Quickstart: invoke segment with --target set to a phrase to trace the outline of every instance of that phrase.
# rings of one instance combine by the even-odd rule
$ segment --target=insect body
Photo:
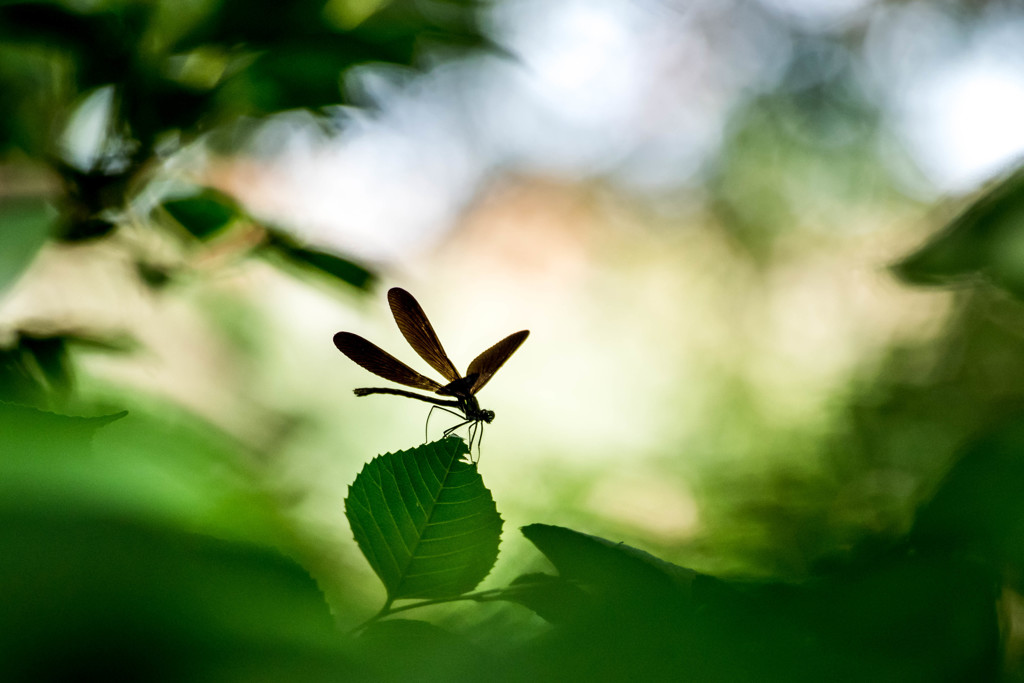
[[[333,336],[334,345],[350,359],[365,369],[381,377],[405,386],[432,392],[433,396],[393,388],[358,388],[353,391],[357,395],[386,394],[402,396],[430,403],[444,410],[454,409],[463,422],[444,431],[445,437],[464,425],[470,424],[470,450],[480,423],[491,423],[495,416],[493,411],[481,408],[476,395],[497,371],[528,337],[529,331],[523,330],[510,335],[478,355],[470,364],[464,376],[460,375],[447,355],[423,310],[411,294],[400,288],[392,288],[388,293],[388,299],[395,319],[404,337],[421,358],[442,375],[449,382],[443,385],[419,373],[359,335],[347,332],[339,332]],[[436,396],[452,397],[445,400]]]

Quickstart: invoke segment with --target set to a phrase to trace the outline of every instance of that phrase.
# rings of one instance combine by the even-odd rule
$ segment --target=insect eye
[[[492,422],[495,416],[495,412],[489,410],[482,411],[483,420],[488,424]]]

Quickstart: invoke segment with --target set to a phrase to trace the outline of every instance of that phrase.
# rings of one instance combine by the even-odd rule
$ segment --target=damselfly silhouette
[[[362,337],[348,332],[339,332],[333,336],[333,343],[343,354],[368,371],[393,382],[451,398],[447,400],[399,389],[385,388],[358,388],[353,391],[357,395],[386,394],[402,396],[426,402],[458,416],[463,422],[444,430],[444,437],[469,424],[469,452],[478,434],[482,441],[482,423],[491,423],[495,416],[494,411],[480,408],[476,395],[525,340],[529,334],[528,329],[513,333],[478,355],[469,365],[465,376],[461,376],[444,350],[432,326],[421,307],[411,294],[400,288],[392,288],[388,293],[388,300],[394,317],[402,334],[419,356],[449,382],[444,385],[419,373]]]

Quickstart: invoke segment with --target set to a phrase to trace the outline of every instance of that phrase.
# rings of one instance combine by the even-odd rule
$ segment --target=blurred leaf
[[[478,49],[487,45],[476,24],[476,1],[435,3],[429,9],[421,3],[402,0],[359,11],[361,21],[338,20],[345,14],[321,1],[299,0],[272,14],[252,12],[249,3],[233,0],[225,0],[210,20],[178,44],[178,50],[216,44],[230,46],[242,45],[255,56],[251,64],[226,78],[216,98],[222,108],[240,114],[266,114],[294,108],[316,109],[345,102],[341,84],[345,73],[353,66],[378,63],[413,67],[424,44],[450,49]]]
[[[0,568],[0,591],[4,596],[4,609],[0,611],[0,679],[14,681],[103,680],[254,680],[329,681],[350,677],[365,680],[343,649],[344,640],[334,627],[318,587],[308,573],[275,551],[55,506],[33,510],[0,509],[0,546],[5,550]]]
[[[589,607],[590,599],[583,589],[573,581],[541,573],[531,573],[519,576],[509,586],[514,589],[509,593],[509,599],[523,605],[547,621],[553,623],[567,623],[581,618]]]
[[[646,590],[659,589],[688,591],[696,572],[662,560],[641,550],[619,543],[556,526],[540,524],[534,524],[522,528],[523,535],[535,545],[555,566],[561,577],[619,592],[631,590],[638,586]]]
[[[959,547],[985,558],[995,565],[1010,563],[1018,569],[1024,569],[1024,506],[1021,501],[1021,493],[1024,489],[1024,417],[1017,416],[975,439],[964,448],[958,460],[943,480],[934,497],[919,512],[914,529],[914,538],[930,547]]]
[[[99,19],[74,12],[56,3],[46,2],[8,2],[0,6],[0,38],[9,41],[35,41],[65,47],[86,47],[89,41],[95,39]]]
[[[358,640],[362,653],[380,681],[472,681],[487,680],[489,668],[493,663],[470,639],[448,631],[427,622],[394,618],[370,624],[362,631]]]
[[[477,0],[441,0],[428,5],[414,0],[391,0],[349,33],[367,43],[387,47],[391,58],[375,60],[407,64],[413,67],[417,49],[428,43],[433,47],[442,47],[450,49],[491,49],[496,47],[482,35],[478,23],[479,13],[484,4]]]
[[[346,30],[354,28],[376,12],[383,6],[387,4],[392,0],[328,0],[324,8],[325,19],[333,25]]]
[[[1024,296],[1024,168],[1021,168],[988,191],[956,218],[940,233],[894,267],[896,273],[909,282],[921,284],[942,284],[972,275],[985,275],[1018,297]]]
[[[0,400],[48,407],[63,400],[71,388],[72,376],[65,340],[61,337],[35,338],[21,335],[14,347],[0,350]]]
[[[101,351],[118,353],[129,352],[138,349],[138,341],[127,334],[87,329],[75,326],[70,326],[40,321],[27,321],[17,329],[20,338],[24,340],[42,340],[59,338],[69,345]]]
[[[12,284],[30,263],[39,249],[45,242],[56,220],[56,213],[43,198],[26,197],[22,198],[7,199],[0,201],[0,241],[4,245],[0,252],[0,293]]]
[[[51,388],[69,390],[72,382],[72,373],[66,339],[60,336],[35,337],[22,334],[19,346],[32,356],[36,365]]]
[[[168,285],[173,279],[174,274],[172,269],[162,265],[138,259],[135,263],[135,270],[141,280],[148,286],[153,289],[158,290]]]
[[[523,531],[542,548],[563,576],[578,576],[573,582],[523,577],[523,584],[536,583],[539,615],[551,614],[552,630],[513,667],[526,673],[521,680],[554,680],[845,681],[993,680],[999,664],[999,625],[993,576],[949,547],[944,554],[915,555],[902,549],[868,558],[800,583],[752,582],[719,579],[676,567],[640,551],[558,527],[531,525]],[[539,603],[546,583],[550,602]],[[576,583],[584,591],[574,596],[570,590]]]
[[[66,229],[59,234],[60,239],[67,242],[80,242],[95,239],[106,236],[116,228],[116,224],[106,219],[93,217],[82,220],[70,221],[67,225]]]
[[[165,201],[161,206],[165,210],[190,233],[200,239],[207,239],[235,219],[240,213],[237,203],[230,197],[213,189],[205,189],[198,194],[193,196]]]
[[[516,600],[532,608],[556,626],[531,657],[540,670],[531,674],[537,680],[685,680],[712,680],[686,667],[695,646],[689,642],[691,578],[694,574],[628,546],[556,526],[532,524],[521,531],[553,563],[560,576],[543,579],[536,575],[521,577],[513,584]],[[524,595],[517,595],[524,584],[533,588]],[[676,576],[687,576],[686,581],[677,581]]]
[[[0,99],[0,153],[13,146],[32,157],[40,158],[52,148],[53,130],[64,113],[65,100],[69,95],[61,85],[69,78],[71,66],[58,60],[55,55],[37,46],[13,44],[0,39],[0,92],[5,93]]]
[[[203,122],[214,114],[214,91],[198,90],[165,77],[156,65],[146,65],[135,73],[128,74],[120,93],[121,114],[132,135],[143,150],[150,151],[161,134],[170,131],[180,131],[187,142],[201,131]]]
[[[142,35],[149,9],[142,3],[123,7],[116,11],[101,11],[89,14],[78,13],[54,3],[32,3],[24,2],[0,6],[0,39],[18,43],[34,43],[65,51],[74,61],[77,81],[80,91],[122,80],[126,67],[132,64],[138,37]]]
[[[232,45],[245,44],[261,48],[283,37],[298,37],[318,35],[324,33],[322,13],[324,0],[294,0],[286,4],[267,6],[264,11],[253,11],[253,4],[245,0],[220,0],[210,15],[187,35],[182,37],[174,46],[179,50],[188,49],[199,45],[214,44]]]
[[[0,432],[5,436],[0,442],[0,456],[8,458],[17,453],[20,457],[45,458],[54,451],[61,457],[73,457],[88,450],[90,440],[96,430],[126,416],[126,411],[95,417],[85,417],[62,415],[37,409],[29,406],[0,401]]]
[[[104,351],[123,352],[134,348],[133,340],[122,337],[94,334],[77,330],[55,329],[46,325],[39,325],[32,329],[24,328],[16,331],[16,343],[7,349],[0,348],[0,400],[39,406],[52,406],[55,402],[60,403],[72,387],[73,379],[72,364],[69,355],[69,344],[81,345]]]
[[[133,414],[126,420],[124,412],[96,417],[74,417],[7,403],[0,403],[0,508],[49,508],[106,518],[123,518],[270,546],[296,548],[294,536],[287,532],[277,502],[252,480],[252,472],[245,469],[243,459],[248,453],[235,441],[170,404],[151,406],[130,405]]]
[[[485,488],[475,465],[462,460],[469,454],[464,442],[455,436],[409,450],[377,457],[367,464],[350,487],[345,503],[347,516],[360,549],[385,585],[389,599],[450,597],[472,590],[489,572],[497,557],[502,521],[489,491]]]
[[[43,406],[50,404],[47,398],[48,390],[40,373],[35,369],[29,357],[21,348],[16,347],[11,349],[0,349],[0,401],[7,401],[21,404]]]
[[[279,254],[289,261],[301,266],[310,267],[357,288],[365,290],[371,288],[377,277],[369,270],[349,260],[322,251],[299,246],[292,237],[279,230],[268,229],[268,239],[264,248],[274,253]]]
[[[937,553],[907,552],[901,549],[887,555],[865,558],[842,571],[833,572],[803,586],[777,586],[751,596],[761,615],[775,614],[765,625],[764,636],[769,644],[776,631],[795,623],[794,634],[806,633],[803,654],[811,666],[800,667],[818,675],[818,680],[882,681],[997,680],[1000,655],[1000,634],[995,577],[956,547],[945,547]],[[786,670],[780,668],[780,681]]]
[[[0,402],[0,591],[5,597],[0,616],[0,680],[337,680],[353,670],[317,585],[304,570],[265,545],[273,533],[249,534],[258,543],[222,540],[241,537],[242,518],[255,504],[231,505],[242,487],[225,474],[225,462],[214,459],[209,441],[155,420],[123,419],[125,412],[92,418],[60,415]],[[195,533],[198,528],[215,532],[217,539]],[[218,513],[226,518],[223,524],[210,524]]]
[[[274,45],[271,50],[259,56],[252,65],[239,76],[240,82],[230,86],[233,97],[244,92],[255,112],[266,113],[299,108],[315,109],[342,103],[341,75],[344,70],[362,61],[359,56],[350,53],[351,46],[347,41],[329,40],[320,44],[304,42],[292,45]]]
[[[465,43],[465,36],[481,35],[476,25],[480,0],[465,0],[434,2],[429,5],[413,0],[390,0],[368,15],[364,12],[357,26],[349,30],[354,22],[336,21],[342,13],[323,0],[295,0],[270,12],[253,12],[251,3],[241,0],[222,0],[213,16],[178,44],[179,49],[210,43],[233,45],[245,43],[259,50],[272,49],[284,40],[293,39],[317,41],[333,37],[337,49],[359,55],[361,61],[383,61],[408,64],[412,56],[412,47],[417,37],[432,34],[443,40]]]

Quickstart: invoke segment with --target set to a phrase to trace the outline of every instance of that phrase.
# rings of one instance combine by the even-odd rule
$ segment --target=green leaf
[[[102,336],[80,330],[48,328],[40,325],[35,330],[21,329],[15,331],[15,343],[8,348],[0,347],[0,400],[42,406],[52,406],[55,399],[63,400],[73,387],[74,369],[69,352],[69,344],[83,345],[96,350],[118,352],[131,350],[135,342],[129,338]]]
[[[228,196],[211,189],[205,189],[201,193],[189,197],[165,201],[161,206],[190,233],[200,239],[206,239],[224,227],[239,215],[238,205]]]
[[[48,459],[49,455],[67,456],[71,455],[78,456],[87,449],[90,440],[96,430],[126,416],[127,411],[92,417],[84,417],[59,414],[0,400],[0,433],[4,434],[3,442],[0,446],[0,453],[5,459],[18,452],[34,459]]]
[[[96,672],[102,680],[277,680],[292,681],[383,680],[360,674],[332,620],[320,589],[307,570],[273,550],[252,543],[227,541],[166,525],[69,506],[56,497],[31,508],[0,505],[0,546],[5,550],[0,569],[0,591],[4,596],[4,609],[0,611],[0,679],[51,681],[78,679],[83,672]]]
[[[44,200],[37,198],[8,199],[0,203],[0,243],[4,244],[0,252],[0,292],[14,282],[31,261],[39,249],[45,242],[58,214]]]
[[[450,632],[433,624],[421,621],[393,618],[369,624],[360,634],[358,641],[362,656],[376,674],[372,680],[385,681],[462,681],[485,680],[488,667],[493,665],[491,659],[467,636]]]
[[[570,580],[541,573],[522,574],[510,584],[509,599],[526,607],[550,623],[568,623],[582,618],[590,607],[590,598],[578,584]]]
[[[358,62],[354,55],[348,54],[345,44],[337,41],[307,40],[292,45],[278,44],[270,51],[259,56],[251,66],[235,79],[242,79],[252,105],[257,112],[266,113],[290,109],[305,108],[313,109],[342,103],[341,77],[343,72]]]
[[[698,575],[693,571],[665,561],[638,549],[558,526],[535,524],[522,528],[522,532],[552,563],[558,571],[557,578],[534,574],[521,576],[511,585],[510,598],[529,608],[544,619],[556,624],[586,624],[592,621],[611,620],[610,630],[650,628],[653,623],[662,626],[690,612],[693,584]]]
[[[73,376],[71,363],[68,352],[67,341],[62,336],[42,336],[22,335],[19,345],[24,353],[32,357],[35,365],[42,377],[43,382],[53,390],[66,391],[71,388]]]
[[[962,449],[957,461],[944,478],[932,499],[922,506],[915,521],[914,535],[919,544],[932,547],[969,549],[971,556],[987,558],[994,566],[1024,566],[1024,509],[1021,505],[1019,493],[1024,485],[1024,414],[1018,412],[975,438]]]
[[[268,240],[265,248],[300,266],[309,267],[342,281],[354,287],[365,290],[370,288],[376,281],[375,274],[363,267],[351,261],[332,254],[298,245],[291,237],[277,230],[270,229],[268,233]]]
[[[366,465],[350,487],[345,503],[347,516],[360,549],[384,584],[389,599],[450,597],[472,590],[489,572],[497,557],[502,521],[489,490],[484,485],[475,465],[463,460],[469,453],[464,442],[455,436],[412,449],[376,457]]]
[[[554,565],[562,578],[576,580],[582,583],[617,592],[641,586],[646,590],[666,590],[688,592],[697,572],[668,562],[636,548],[562,527],[542,524],[533,524],[522,528],[522,532]]]
[[[13,348],[0,348],[0,400],[43,406],[48,406],[55,400],[59,402],[65,399],[72,386],[72,371],[65,340],[59,336],[45,337],[19,336],[17,343]]]
[[[940,233],[894,267],[895,272],[909,282],[920,284],[944,284],[973,275],[986,275],[996,283],[1018,296],[1024,296],[1024,168],[1021,168],[980,197]]]

